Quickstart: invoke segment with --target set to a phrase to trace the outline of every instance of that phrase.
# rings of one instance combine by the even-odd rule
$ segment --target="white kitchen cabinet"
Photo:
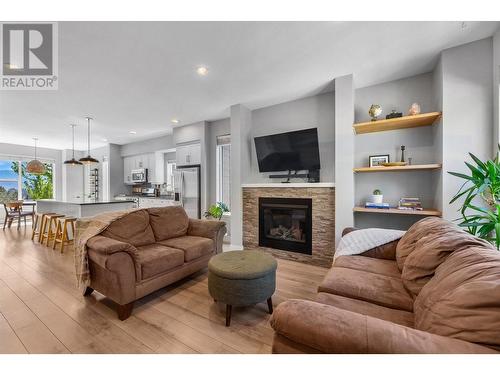
[[[135,169],[141,169],[146,168],[147,170],[147,157],[145,157],[145,155],[140,154],[142,155],[136,155],[135,158]]]
[[[201,164],[201,147],[200,143],[196,143],[192,144],[182,145],[177,145],[176,150],[176,162],[177,166],[196,165]]]
[[[124,169],[124,183],[127,184],[133,184],[132,179],[131,171],[134,169],[134,162],[133,156],[123,157]]]
[[[155,184],[159,184],[157,177],[156,172],[156,166],[155,153],[149,153],[145,155],[144,156],[146,165],[147,166],[143,167],[148,169],[148,182]]]
[[[124,184],[133,184],[132,179],[132,170],[141,169],[148,169],[148,182],[157,183],[156,172],[155,153],[149,153],[143,154],[123,157],[124,169]]]

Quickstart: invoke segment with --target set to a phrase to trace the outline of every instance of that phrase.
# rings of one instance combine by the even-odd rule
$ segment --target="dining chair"
[[[5,218],[3,226],[3,230],[5,230],[6,226],[9,228],[11,227],[13,221],[17,219],[18,223],[17,229],[20,230],[21,223],[21,219],[24,219],[24,223],[26,227],[26,217],[33,217],[33,212],[27,212],[23,211],[23,201],[12,201],[3,203],[5,212]]]

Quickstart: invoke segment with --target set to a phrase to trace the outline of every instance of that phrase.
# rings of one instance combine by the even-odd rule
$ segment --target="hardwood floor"
[[[112,301],[95,292],[89,297],[83,298],[76,287],[74,272],[72,247],[68,247],[64,254],[30,240],[31,228],[18,230],[13,228],[0,231],[0,353],[270,353],[273,331],[269,324],[270,317],[266,301],[252,307],[233,308],[231,327],[225,327],[225,305],[214,303],[208,293],[206,271],[201,272],[154,293],[137,302],[131,317],[124,321],[118,320]],[[273,298],[274,306],[290,298],[314,299],[316,288],[326,273],[326,269],[285,260],[278,260],[277,289]]]

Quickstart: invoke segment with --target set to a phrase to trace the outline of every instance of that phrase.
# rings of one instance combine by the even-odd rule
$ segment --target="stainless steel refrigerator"
[[[181,202],[181,204],[190,218],[201,219],[201,176],[200,165],[196,166],[185,166],[177,167],[174,171],[174,185],[175,199]]]

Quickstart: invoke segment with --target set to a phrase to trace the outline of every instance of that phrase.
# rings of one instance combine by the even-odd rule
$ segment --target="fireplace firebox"
[[[268,198],[261,197],[259,200],[259,246],[272,248],[305,254],[312,255],[312,199],[304,198]]]

